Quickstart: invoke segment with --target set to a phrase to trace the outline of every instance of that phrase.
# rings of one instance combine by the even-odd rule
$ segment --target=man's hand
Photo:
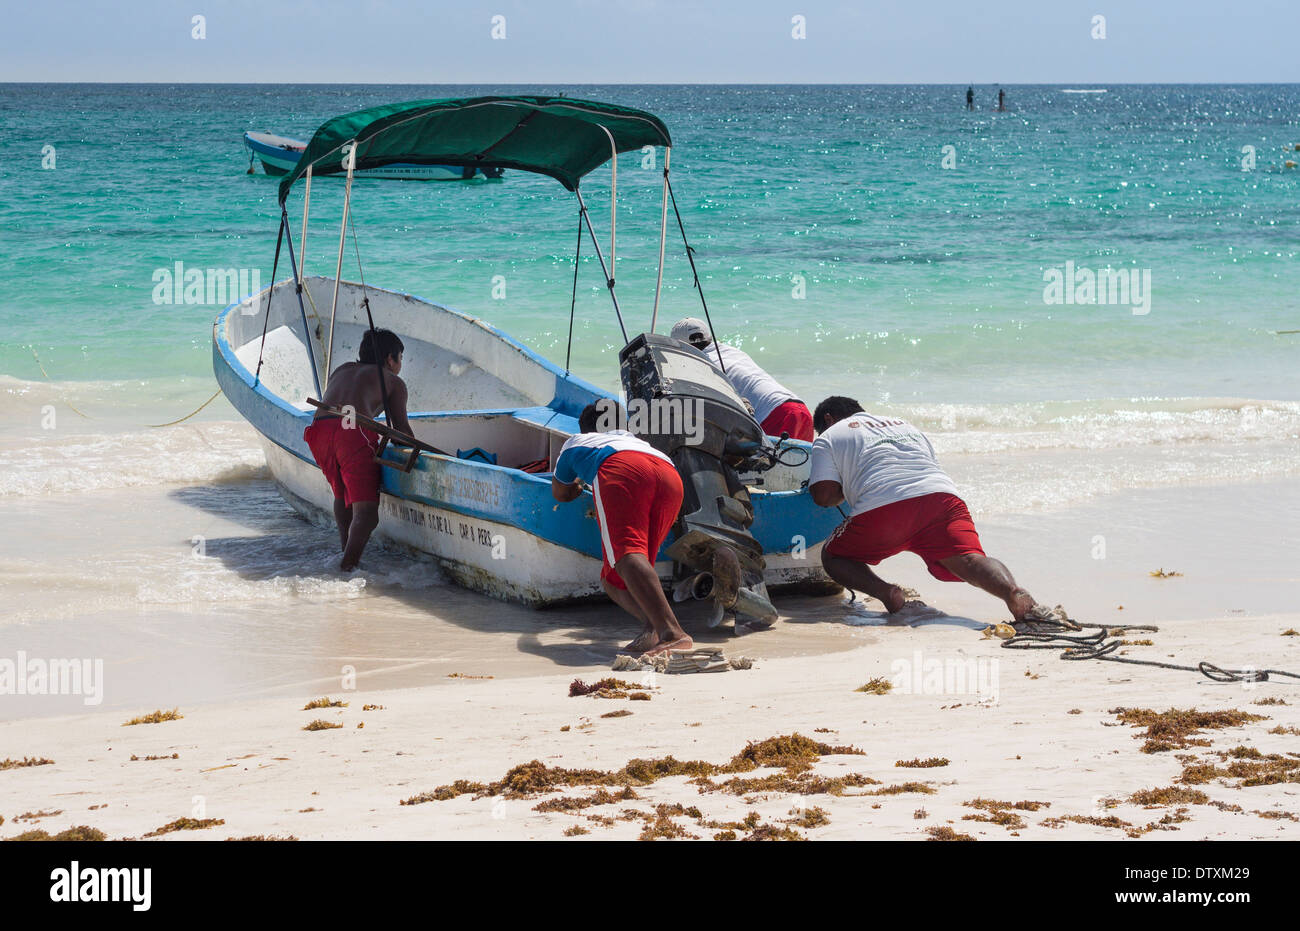
[[[574,500],[579,497],[582,491],[582,485],[580,481],[576,480],[571,483],[562,482],[553,476],[552,478],[551,489],[553,496],[558,502],[568,502]]]
[[[833,507],[841,503],[844,499],[842,487],[839,482],[831,481],[821,481],[812,484],[809,489],[814,503],[822,507]]]

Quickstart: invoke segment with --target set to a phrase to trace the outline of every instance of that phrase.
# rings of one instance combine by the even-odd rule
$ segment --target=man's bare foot
[[[1036,603],[1032,595],[1023,588],[1015,588],[1007,600],[1007,605],[1016,623],[1024,622],[1027,616]]]
[[[893,614],[901,610],[908,601],[907,594],[903,588],[897,585],[891,585],[888,591],[885,599],[883,599],[887,612]]]
[[[694,649],[694,644],[692,639],[687,634],[672,641],[662,641],[655,647],[647,651],[647,655],[655,655],[666,652],[686,652]]]
[[[660,643],[660,639],[657,633],[651,628],[644,631],[625,646],[624,650],[634,656],[639,656],[651,650]]]

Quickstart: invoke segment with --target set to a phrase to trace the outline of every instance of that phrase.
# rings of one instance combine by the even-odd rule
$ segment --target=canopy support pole
[[[668,182],[671,147],[665,147],[663,172],[664,182],[661,209],[661,228],[658,269],[650,330],[651,334],[655,333],[664,267],[666,239],[666,230],[668,199]]]
[[[348,153],[346,163],[347,170],[342,220],[340,230],[340,236],[331,310],[328,346],[326,356],[325,381],[327,388],[329,375],[332,370],[332,354],[335,331],[335,323],[343,257],[345,246],[356,152],[355,141]]]
[[[585,203],[579,190],[575,188],[575,193],[580,206],[580,217],[585,224],[606,281],[608,290],[622,333],[625,345],[629,342],[615,291],[615,279],[611,276],[599,247],[599,243],[591,223]]]
[[[569,326],[568,341],[566,349],[566,359],[565,372],[566,378],[570,373],[571,352],[574,322],[576,307],[576,293],[577,289],[583,228],[583,219],[580,211],[578,222],[577,237],[575,252],[573,288],[571,303],[571,312]]]
[[[305,176],[306,180],[303,209],[303,215],[301,227],[300,244],[302,255],[299,267],[298,283],[301,288],[305,274],[306,249],[313,168],[312,164],[308,166]]]
[[[612,134],[607,127],[600,125],[610,142],[611,154],[611,236],[609,273],[608,277],[612,279],[616,277],[616,214],[617,192],[617,147]]]

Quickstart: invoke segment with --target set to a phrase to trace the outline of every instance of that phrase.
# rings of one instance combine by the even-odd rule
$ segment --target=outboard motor
[[[767,627],[778,618],[763,581],[764,561],[762,547],[748,530],[754,518],[749,496],[737,473],[766,471],[775,465],[775,450],[767,445],[765,435],[743,401],[704,353],[684,342],[661,335],[640,334],[620,352],[621,379],[628,402],[628,429],[671,458],[683,481],[684,494],[678,537],[667,551],[677,565],[674,600],[694,598],[711,600],[715,607],[708,626],[717,627],[729,613],[742,623]]]

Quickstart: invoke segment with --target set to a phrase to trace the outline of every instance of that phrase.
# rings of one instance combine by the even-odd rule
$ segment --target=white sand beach
[[[160,620],[146,633],[115,631],[121,655],[106,665],[104,702],[89,710],[74,696],[26,696],[25,710],[0,724],[0,758],[53,761],[0,772],[0,837],[88,824],[111,838],[139,837],[184,817],[222,823],[164,834],[165,840],[285,835],[300,838],[599,838],[788,836],[815,839],[924,839],[946,830],[978,840],[1029,838],[1276,839],[1300,837],[1300,679],[1253,683],[1215,683],[1197,673],[1098,661],[1063,662],[1054,651],[1010,651],[978,631],[1001,617],[1001,606],[973,588],[930,580],[919,561],[905,555],[883,564],[887,576],[916,589],[935,609],[887,619],[874,601],[845,605],[843,597],[784,599],[777,628],[732,639],[701,633],[700,642],[755,659],[754,669],[713,674],[653,676],[609,671],[614,650],[635,631],[611,606],[534,613],[446,587],[362,589],[355,598],[322,598],[294,629],[271,637],[250,600],[204,616],[181,643],[177,608],[149,612]],[[1058,510],[978,519],[985,542],[1043,602],[1062,603],[1076,620],[1112,625],[1156,624],[1160,631],[1123,633],[1122,657],[1300,671],[1300,578],[1291,559],[1300,518],[1300,487],[1276,482],[1128,490]],[[789,770],[732,765],[702,786],[683,773],[643,783],[644,767],[612,776],[631,761],[667,758],[725,766],[750,743],[794,734],[861,753],[815,753]],[[1157,752],[1147,752],[1151,720],[1117,710],[1244,712],[1260,718],[1201,717],[1201,729],[1181,731],[1182,715]],[[534,793],[494,784],[531,760],[556,769],[601,771]],[[571,680],[612,676],[627,680],[650,699],[569,697]],[[174,707],[182,719],[123,727],[128,718]],[[347,706],[302,710],[308,700],[326,696]],[[894,683],[886,694],[857,691],[874,678]],[[356,667],[355,689],[343,688],[341,667]],[[424,792],[452,797],[403,805]],[[810,786],[809,775],[849,780]],[[32,638],[26,652],[37,657],[46,645]],[[315,720],[343,726],[304,731]],[[764,785],[726,782],[772,776]]]

